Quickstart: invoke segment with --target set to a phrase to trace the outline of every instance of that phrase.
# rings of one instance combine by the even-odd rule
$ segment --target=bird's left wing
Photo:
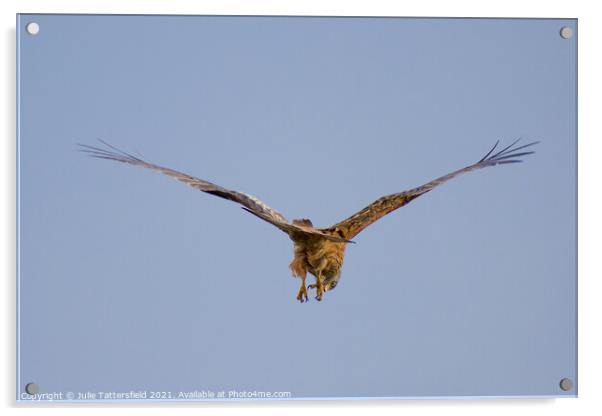
[[[389,213],[405,205],[414,199],[426,193],[445,182],[457,176],[468,172],[486,167],[505,164],[518,163],[523,161],[519,158],[535,152],[523,150],[538,143],[538,141],[515,147],[519,139],[508,146],[497,152],[493,153],[499,143],[497,142],[493,147],[484,157],[477,162],[473,164],[440,177],[416,188],[382,197],[350,217],[330,227],[322,230],[341,236],[343,238],[351,239],[368,226]]]
[[[338,242],[349,242],[348,240],[328,234],[316,229],[305,227],[290,223],[283,215],[254,196],[244,193],[227,189],[212,183],[172,169],[153,164],[121,150],[101,140],[100,141],[106,148],[98,147],[79,143],[80,150],[96,158],[111,160],[151,169],[172,177],[194,188],[213,195],[239,203],[244,209],[265,221],[270,223],[290,235],[297,234],[319,237]]]

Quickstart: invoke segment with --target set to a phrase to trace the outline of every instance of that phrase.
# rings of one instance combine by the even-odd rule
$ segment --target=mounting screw
[[[571,27],[565,26],[560,29],[560,36],[564,39],[568,39],[572,37],[573,35],[573,31]]]
[[[39,387],[37,384],[33,383],[27,383],[25,387],[25,392],[30,395],[34,395],[38,393],[39,391]]]
[[[559,384],[560,388],[564,391],[568,391],[572,389],[573,385],[573,383],[571,379],[567,378],[562,378],[564,379],[561,379]]]
[[[38,23],[34,22],[31,22],[26,25],[26,31],[31,35],[36,35],[39,33],[40,27]]]

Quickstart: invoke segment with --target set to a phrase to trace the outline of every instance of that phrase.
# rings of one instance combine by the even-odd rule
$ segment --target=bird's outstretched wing
[[[499,140],[488,153],[478,162],[433,180],[423,185],[413,189],[382,197],[350,217],[328,228],[322,229],[324,232],[336,234],[346,239],[351,239],[368,226],[382,217],[395,210],[405,205],[414,199],[428,192],[437,186],[461,174],[485,167],[501,164],[506,164],[522,162],[519,157],[534,153],[534,151],[523,151],[539,142],[534,142],[516,147],[514,147],[520,139],[494,154],[493,153],[499,143]]]
[[[290,223],[283,215],[255,197],[245,193],[229,190],[213,183],[164,167],[150,163],[123,151],[103,141],[99,140],[106,148],[98,147],[79,143],[80,150],[95,158],[106,159],[143,167],[157,171],[174,178],[201,191],[226,199],[239,203],[243,209],[270,223],[291,236],[299,235],[319,237],[338,242],[350,242],[346,239],[325,233],[320,230]]]

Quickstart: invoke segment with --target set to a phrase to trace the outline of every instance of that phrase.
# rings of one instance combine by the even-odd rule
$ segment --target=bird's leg
[[[293,277],[298,277],[302,280],[296,299],[302,303],[307,301],[308,297],[307,290],[305,284],[307,273],[307,265],[305,259],[302,252],[299,252],[296,248],[295,252],[295,256],[293,260],[289,266],[292,272]]]
[[[306,278],[306,274],[302,274],[300,277],[302,281],[297,295],[296,299],[302,303],[307,301],[308,300],[308,296],[307,291],[305,284]]]
[[[321,302],[324,291],[323,280],[321,274],[323,273],[319,272],[318,272],[316,276],[316,282],[313,284],[308,285],[308,288],[312,289],[315,288],[316,290],[316,295],[315,299]]]

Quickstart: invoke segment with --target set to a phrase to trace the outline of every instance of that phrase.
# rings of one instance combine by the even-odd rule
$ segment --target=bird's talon
[[[319,283],[318,282],[310,284],[306,287],[309,289],[316,289],[316,294],[315,299],[319,301],[323,300],[322,299],[322,296],[324,292],[324,287],[322,283],[321,282]]]
[[[301,287],[300,287],[297,295],[296,298],[301,303],[307,302],[308,298],[307,290],[306,289],[304,284],[302,284]]]

